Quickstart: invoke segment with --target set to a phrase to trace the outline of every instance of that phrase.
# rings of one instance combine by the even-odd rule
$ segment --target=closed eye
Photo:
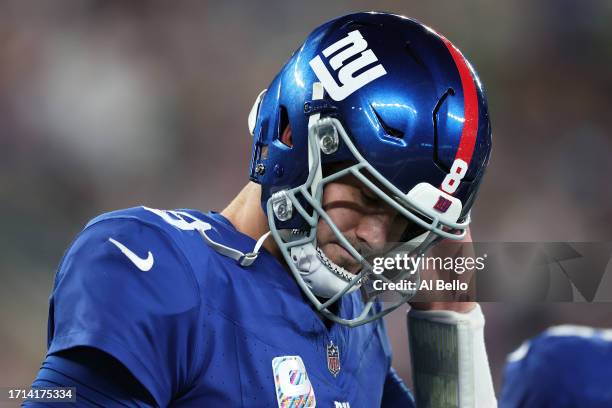
[[[361,190],[361,195],[365,204],[370,205],[378,205],[382,203],[383,202],[382,198],[381,198],[368,188],[364,188],[362,189]]]

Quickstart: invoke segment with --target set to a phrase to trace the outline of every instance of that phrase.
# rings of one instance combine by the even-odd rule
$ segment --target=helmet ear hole
[[[291,148],[293,147],[293,143],[291,126],[288,124],[285,128],[281,136],[280,141],[285,145]]]
[[[292,130],[289,122],[287,110],[284,106],[280,106],[279,135],[279,141],[287,147],[292,148],[293,146]]]

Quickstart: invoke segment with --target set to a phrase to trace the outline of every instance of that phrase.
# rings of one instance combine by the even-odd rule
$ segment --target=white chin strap
[[[318,251],[312,243],[308,243],[300,246],[292,247],[290,255],[295,266],[311,291],[317,296],[325,298],[330,298],[344,289],[353,275],[342,268],[332,263],[325,256],[322,252]],[[335,272],[329,269],[322,261],[321,256],[328,260],[331,264],[335,266]],[[349,294],[359,288],[359,284],[356,284],[347,291]],[[343,279],[338,275],[343,275],[348,279]]]

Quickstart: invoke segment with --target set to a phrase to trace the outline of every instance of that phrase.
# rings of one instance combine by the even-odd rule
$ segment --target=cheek
[[[348,208],[343,207],[339,207],[328,210],[328,215],[334,223],[340,230],[340,231],[345,232],[353,228],[357,225],[360,218],[360,214],[356,211]]]
[[[335,236],[331,229],[328,225],[324,220],[320,218],[318,222],[317,228],[317,232],[316,236],[319,247],[326,244],[329,242],[334,240]]]
[[[347,237],[349,231],[355,228],[356,224],[355,220],[359,218],[355,211],[345,208],[340,207],[328,210],[327,213],[338,229]],[[321,217],[318,222],[317,237],[319,244],[324,244],[328,242],[338,241],[337,240],[330,226]]]
[[[354,203],[359,191],[354,187],[350,185],[341,183],[331,183],[325,186],[322,202],[323,207],[332,221],[341,232],[346,236],[350,235],[350,231],[356,227],[360,218],[359,212],[346,204],[349,203]],[[317,237],[319,244],[338,241],[337,240],[330,227],[321,217],[318,223],[318,228]]]
[[[394,216],[396,217],[391,217],[391,221],[390,226],[388,231],[389,231],[387,239],[388,242],[398,242],[406,230],[409,222],[403,217]]]

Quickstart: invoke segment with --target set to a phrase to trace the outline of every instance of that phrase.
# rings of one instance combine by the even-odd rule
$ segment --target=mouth
[[[327,257],[321,249],[317,247],[316,251],[319,259],[326,267],[336,275],[348,283],[354,278],[356,274],[352,274],[344,268],[336,264]],[[361,284],[367,281],[367,275],[358,280],[357,284]]]

